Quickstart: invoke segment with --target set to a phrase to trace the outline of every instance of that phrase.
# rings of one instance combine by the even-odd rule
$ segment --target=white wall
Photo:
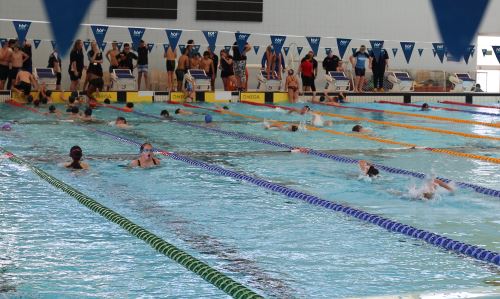
[[[465,63],[447,62],[441,63],[433,56],[430,42],[441,41],[429,0],[415,0],[313,0],[309,1],[299,0],[264,0],[264,17],[262,23],[244,22],[195,21],[196,0],[179,0],[178,20],[106,19],[106,0],[95,0],[85,18],[83,23],[118,25],[138,27],[162,27],[201,30],[238,31],[252,33],[249,42],[254,45],[264,46],[270,43],[268,36],[253,34],[258,33],[306,36],[323,36],[321,47],[336,48],[336,39],[327,37],[344,37],[353,39],[346,54],[351,52],[350,48],[364,44],[369,45],[368,39],[379,39],[386,40],[385,47],[389,52],[391,58],[390,67],[397,69],[428,69],[452,71],[457,70],[475,70],[478,50],[467,66]],[[0,18],[27,20],[47,20],[41,0],[1,0],[0,5]],[[145,41],[159,43],[150,56],[150,65],[164,70],[163,51],[161,44],[167,42],[165,32],[158,30],[147,30],[144,36]],[[489,34],[500,31],[500,20],[494,13],[500,11],[500,1],[494,0],[490,4],[479,31]],[[34,53],[34,65],[46,66],[51,47],[49,42],[43,42]],[[52,36],[47,25],[33,23],[28,34],[28,39],[37,38],[50,40]],[[417,41],[410,65],[407,65],[398,41]],[[128,30],[124,28],[109,28],[106,40],[130,41]],[[194,39],[198,44],[207,45],[201,31],[183,32],[180,43],[184,43],[189,39]],[[0,22],[0,37],[15,37],[16,33],[10,22]],[[294,44],[305,47],[304,52],[309,48],[304,37],[287,37],[286,45]],[[217,45],[222,46],[234,42],[234,34],[220,33]],[[81,27],[78,37],[84,39],[93,38],[90,28]],[[259,63],[263,50],[257,55],[249,55],[250,63]],[[399,48],[396,58],[393,58],[391,48]],[[417,52],[417,48],[424,48],[424,54],[420,58]],[[324,49],[320,49],[319,60],[323,58]],[[63,68],[67,68],[67,61],[63,61]],[[298,54],[291,50],[293,56]]]

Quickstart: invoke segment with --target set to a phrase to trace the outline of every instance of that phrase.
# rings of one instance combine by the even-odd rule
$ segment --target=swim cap
[[[50,105],[52,106],[49,106],[49,110],[51,113],[55,112],[56,108],[54,105]]]
[[[4,131],[11,131],[12,128],[10,123],[8,122],[3,124],[2,123],[1,130]]]
[[[105,104],[110,104],[111,103],[109,98],[106,98],[104,101]]]
[[[212,121],[212,116],[210,114],[206,114],[208,115],[205,115],[205,123],[211,123]]]
[[[74,159],[77,160],[81,159],[82,155],[83,155],[82,150],[79,146],[74,146],[70,149],[70,153],[69,156]]]

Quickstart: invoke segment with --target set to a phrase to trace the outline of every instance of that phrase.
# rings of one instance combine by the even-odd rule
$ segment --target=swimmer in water
[[[434,196],[439,187],[443,188],[451,193],[455,192],[454,191],[454,188],[453,188],[448,184],[438,179],[431,179],[420,191],[422,192],[421,193],[419,197],[423,197],[423,199],[429,200],[434,198]]]
[[[161,117],[165,119],[173,119],[170,116],[169,112],[166,110],[162,110],[160,114]]]
[[[355,125],[352,129],[353,132],[362,133],[368,133],[372,132],[372,130],[367,128],[362,127],[364,126],[359,125]]]
[[[429,111],[431,110],[428,104],[427,103],[423,103],[425,104],[422,104],[421,109],[421,111]]]
[[[180,108],[176,109],[174,113],[176,114],[185,115],[193,115],[194,113],[190,111],[184,110]]]
[[[270,124],[266,124],[265,126],[265,129],[278,129],[278,130],[294,132],[298,131],[299,127],[298,125],[287,125],[279,123],[274,123]]]
[[[81,162],[81,159],[83,155],[82,150],[79,146],[74,146],[70,149],[70,153],[69,155],[72,159],[74,161],[64,164],[65,168],[77,170],[82,169],[87,170],[85,169],[89,169],[89,165],[83,162]]]
[[[127,122],[127,120],[123,117],[117,117],[114,123],[115,126],[119,128],[128,128],[130,127]]]
[[[364,160],[360,160],[359,163],[359,167],[363,174],[371,178],[372,177],[376,177],[379,173],[378,169],[377,169],[370,163]]]
[[[307,105],[304,106],[304,107],[300,109],[296,108],[292,108],[292,109],[288,111],[288,114],[297,113],[301,115],[303,115],[307,113],[311,112],[311,108]]]
[[[56,109],[57,108],[53,105],[50,105],[48,108],[49,112],[46,112],[43,114],[48,115],[57,115],[55,116],[60,117],[62,114],[62,112]]]
[[[313,126],[318,127],[332,126],[333,125],[333,121],[329,120],[325,121],[320,115],[316,113],[312,113],[312,120],[311,122]]]
[[[128,103],[127,101],[126,106],[127,107],[123,108],[123,111],[128,112],[133,112],[134,104],[135,103],[129,102]]]
[[[149,143],[145,143],[141,145],[140,150],[140,156],[138,159],[134,160],[130,163],[130,167],[133,167],[148,168],[160,165],[160,160],[154,157],[154,151],[152,145]]]
[[[94,118],[92,116],[92,112],[93,112],[92,108],[88,107],[84,110],[84,114],[80,116],[80,120],[90,122],[94,121]]]

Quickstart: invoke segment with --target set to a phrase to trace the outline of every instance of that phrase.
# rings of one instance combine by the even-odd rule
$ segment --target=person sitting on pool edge
[[[82,150],[79,146],[74,146],[70,149],[70,153],[69,155],[72,159],[73,161],[69,163],[64,164],[64,167],[70,169],[79,170],[77,169],[82,169],[86,170],[89,169],[89,165],[84,162],[80,162],[83,155]]]
[[[368,133],[372,131],[371,129],[365,128],[363,126],[359,125],[355,125],[352,129],[353,132],[362,133]]]
[[[378,169],[377,169],[370,163],[364,160],[361,160],[359,162],[358,161],[359,167],[363,174],[371,178],[377,176],[379,173]]]
[[[148,168],[160,165],[160,160],[154,157],[154,152],[153,148],[151,144],[146,142],[147,143],[142,144],[140,148],[140,156],[138,159],[134,160],[130,163],[130,167],[133,167]]]

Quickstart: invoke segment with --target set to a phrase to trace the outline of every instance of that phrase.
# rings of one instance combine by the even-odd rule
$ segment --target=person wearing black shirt
[[[383,48],[377,58],[372,50],[370,54],[371,59],[369,63],[371,68],[373,72],[374,87],[374,91],[384,92],[383,86],[384,78],[385,71],[388,66],[389,57],[387,53]]]
[[[219,57],[212,51],[210,47],[207,48],[209,49],[207,49],[210,54],[210,58],[212,59],[214,67],[214,73],[211,79],[211,89],[214,90],[215,90],[215,80],[217,76],[217,72],[219,64]]]
[[[31,73],[32,73],[32,49],[31,45],[28,41],[24,41],[24,44],[22,49],[21,49],[28,57],[28,58],[25,62],[24,60],[23,66],[22,68],[27,71]]]
[[[56,84],[56,90],[60,90],[61,88],[61,77],[62,79],[61,72],[62,66],[61,59],[57,51],[55,49],[49,57],[47,68],[52,68],[55,74],[57,79]]]
[[[140,90],[141,84],[141,80],[142,76],[144,76],[146,88],[147,89],[149,85],[148,82],[148,49],[144,40],[141,40],[137,51],[138,53],[137,65],[138,73],[138,90]]]
[[[130,69],[132,72],[134,68],[133,62],[134,58],[136,61],[139,57],[134,53],[130,51],[130,44],[126,43],[123,46],[123,51],[117,55],[117,59],[119,64],[119,69]]]
[[[83,42],[79,39],[75,41],[74,45],[70,54],[70,62],[68,71],[70,76],[71,83],[70,88],[71,91],[77,91],[80,80],[82,76],[82,72],[84,68],[84,57],[82,47],[83,49]]]
[[[327,74],[332,71],[337,71],[340,59],[338,56],[334,55],[332,51],[331,50],[328,52],[328,56],[324,58],[322,65],[326,72],[326,74]]]
[[[243,53],[240,53],[239,47],[237,43],[238,42],[234,42],[233,47],[233,64],[234,74],[236,78],[238,86],[237,86],[240,91],[246,90],[246,66],[247,58],[246,53],[251,50],[251,47],[247,42],[244,47]]]
[[[102,91],[104,86],[102,65],[103,61],[103,55],[98,46],[96,42],[91,42],[91,49],[88,53],[89,65],[86,75],[86,81],[88,82],[87,91],[87,95],[89,99],[94,99],[93,93],[97,91]]]

